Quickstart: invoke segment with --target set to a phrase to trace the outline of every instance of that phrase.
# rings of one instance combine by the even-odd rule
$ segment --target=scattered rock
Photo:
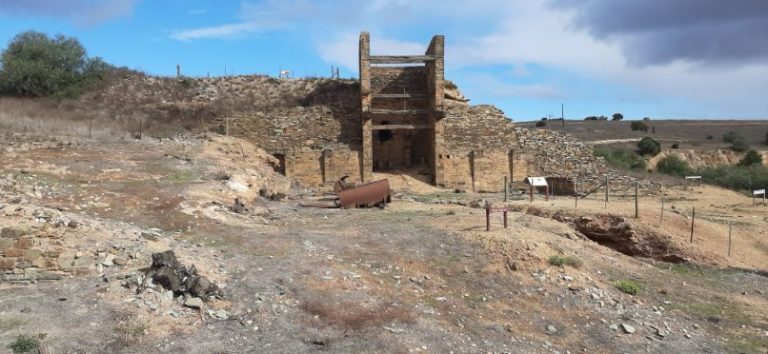
[[[111,254],[106,255],[105,259],[102,261],[102,265],[109,267],[114,266],[115,255]]]
[[[204,305],[203,300],[197,297],[191,297],[184,301],[183,305],[190,308],[199,309],[203,307]]]
[[[229,317],[229,315],[227,311],[223,309],[222,309],[214,312],[214,317],[215,317],[222,320],[227,320]]]
[[[210,281],[205,277],[198,274],[194,265],[188,268],[180,263],[171,249],[167,251],[153,254],[151,267],[147,272],[147,278],[152,280],[166,289],[172,291],[176,294],[189,294],[195,297],[205,298],[211,296],[222,297],[221,291],[217,285]]]
[[[546,328],[546,329],[549,334],[553,334],[557,333],[557,329],[556,327],[552,325],[548,325]]]
[[[631,325],[622,323],[621,326],[622,330],[626,333],[628,334],[632,334],[635,333],[636,329],[632,326]]]

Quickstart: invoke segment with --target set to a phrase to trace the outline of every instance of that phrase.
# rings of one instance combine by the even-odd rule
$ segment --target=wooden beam
[[[381,55],[379,56],[370,56],[369,59],[371,64],[406,64],[423,63],[428,61],[432,61],[436,60],[436,56],[426,55],[400,56],[393,56]]]
[[[423,98],[427,97],[427,93],[406,93],[396,94],[388,93],[386,94],[374,94],[372,95],[374,99],[377,98],[384,98],[388,99],[393,98]]]
[[[384,125],[374,125],[371,130],[407,130],[428,129],[428,125],[401,124],[400,124],[388,124]]]
[[[425,114],[430,112],[430,109],[405,109],[401,110],[389,109],[381,109],[371,108],[369,113],[376,114],[383,114],[406,115],[412,115]]]

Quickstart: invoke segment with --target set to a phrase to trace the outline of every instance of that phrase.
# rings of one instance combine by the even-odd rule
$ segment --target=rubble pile
[[[205,277],[198,274],[197,270],[194,265],[187,267],[179,262],[173,250],[166,251],[153,254],[151,267],[147,271],[145,281],[151,281],[164,287],[166,290],[173,291],[174,295],[187,295],[200,298],[221,297],[222,293],[218,286]]]

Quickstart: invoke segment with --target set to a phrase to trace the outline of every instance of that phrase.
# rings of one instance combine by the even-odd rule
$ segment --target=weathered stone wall
[[[405,93],[427,93],[427,81],[425,67],[413,66],[415,67],[370,67],[371,77],[371,81],[372,91],[374,95],[384,93],[398,94]]]
[[[602,158],[594,156],[592,147],[566,134],[551,131],[544,129],[533,129],[515,128],[515,132],[521,150],[531,154],[536,162],[538,175],[547,176],[582,177],[597,175],[603,175],[606,171],[606,167]]]
[[[344,176],[349,176],[349,181],[357,183],[361,181],[359,151],[342,148],[319,150],[307,148],[295,149],[285,156],[286,177],[287,176],[305,185],[318,187],[331,184]]]
[[[454,154],[476,150],[485,150],[496,149],[509,151],[517,148],[517,133],[511,120],[505,117],[502,111],[492,105],[483,105],[471,106],[450,101],[447,105],[447,111],[445,120],[445,145],[447,150]]]

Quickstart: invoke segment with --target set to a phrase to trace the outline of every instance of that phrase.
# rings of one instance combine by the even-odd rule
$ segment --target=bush
[[[582,264],[581,260],[574,256],[554,255],[549,258],[549,264],[555,266],[561,267],[565,265],[571,266],[575,268],[579,268]]]
[[[13,352],[14,354],[29,353],[38,349],[42,340],[45,339],[46,335],[45,333],[41,333],[36,336],[28,336],[21,334],[18,335],[16,341],[10,344],[9,347]]]
[[[664,174],[682,177],[691,174],[691,169],[687,162],[684,161],[677,156],[673,155],[665,157],[658,162],[657,167],[657,171]]]
[[[614,113],[612,116],[612,120],[615,121],[620,121],[624,118],[623,114],[619,113]]]
[[[743,136],[742,136],[738,133],[734,131],[729,131],[728,133],[724,134],[722,138],[724,142],[729,143],[734,143],[738,141],[743,141],[745,140]]]
[[[646,168],[646,164],[645,160],[632,150],[619,148],[604,148],[596,147],[593,152],[597,156],[602,156],[608,165],[614,168],[629,170],[643,170]]]
[[[726,188],[742,191],[748,191],[754,187],[761,188],[768,185],[768,167],[761,165],[755,164],[748,166],[739,166],[723,165],[699,169],[697,173],[701,175],[703,179],[706,183],[714,184]]]
[[[660,144],[655,140],[649,137],[645,137],[639,141],[637,145],[639,154],[644,156],[647,155],[653,156],[657,155],[660,151]]]
[[[546,121],[539,121],[534,125],[537,127],[545,127],[546,125]]]
[[[615,287],[623,292],[631,295],[635,295],[639,293],[642,289],[641,285],[634,281],[630,280],[619,280],[614,283]]]
[[[672,149],[679,149],[679,144],[677,143],[673,143],[671,146]]]
[[[745,141],[741,140],[736,140],[738,141],[733,142],[730,148],[734,151],[739,152],[743,152],[749,150],[749,146]]]
[[[634,131],[640,131],[647,132],[648,130],[648,125],[641,121],[633,121],[630,126],[631,130]]]
[[[113,68],[99,58],[87,58],[85,49],[77,39],[60,35],[50,39],[45,33],[27,31],[15,36],[0,56],[0,63],[2,67],[0,74],[0,93],[22,96],[42,96],[73,97],[79,95],[86,88],[94,83],[102,80],[106,71]]]
[[[738,166],[749,166],[758,164],[762,165],[762,155],[756,151],[754,150],[749,150],[743,158],[739,161]]]

